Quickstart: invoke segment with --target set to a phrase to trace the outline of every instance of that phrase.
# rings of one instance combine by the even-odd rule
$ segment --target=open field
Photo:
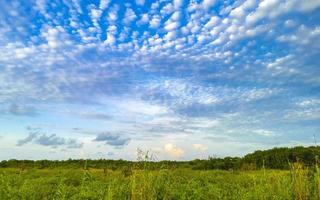
[[[151,170],[133,170],[126,168],[121,170],[99,169],[91,169],[87,170],[79,169],[65,169],[61,168],[49,169],[29,169],[7,168],[0,169],[0,200],[13,199],[21,200],[28,199],[37,199],[41,200],[48,199],[238,199],[319,199],[319,187],[320,179],[319,172],[315,169],[303,170],[299,164],[295,164],[291,170],[268,170],[244,171],[208,170],[175,169]]]
[[[320,200],[320,0],[0,0],[0,200]]]

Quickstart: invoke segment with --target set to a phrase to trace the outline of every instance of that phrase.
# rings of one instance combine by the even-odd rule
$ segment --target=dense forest
[[[222,158],[210,157],[207,159],[199,159],[188,161],[155,161],[147,154],[140,156],[138,161],[114,160],[101,159],[97,160],[70,159],[68,160],[39,160],[35,161],[31,160],[5,160],[0,162],[0,167],[5,168],[37,168],[41,169],[46,168],[55,168],[59,167],[64,168],[97,168],[112,169],[112,170],[129,168],[134,169],[165,169],[186,168],[201,170],[219,169],[226,170],[251,170],[264,168],[269,169],[289,169],[292,163],[298,162],[307,167],[311,167],[318,163],[319,163],[318,158],[320,155],[320,146],[314,146],[306,147],[298,146],[291,148],[284,147],[280,148],[275,148],[268,150],[259,150],[252,153],[248,154],[241,158],[239,157],[228,157]]]

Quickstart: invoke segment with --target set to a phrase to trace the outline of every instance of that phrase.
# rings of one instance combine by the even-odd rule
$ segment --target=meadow
[[[146,169],[140,170],[134,170],[127,168],[113,170],[109,169],[79,169],[57,168],[46,169],[28,168],[24,169],[14,168],[0,168],[0,199],[3,200],[11,199],[16,200],[31,200],[60,199],[70,200],[73,199],[81,199],[85,200],[94,199],[135,199],[139,200],[154,199],[226,199],[230,200],[249,199],[273,199],[277,200],[286,199],[297,199],[301,200],[314,199],[320,199],[320,174],[317,167],[315,168],[303,169],[303,165],[296,163],[291,165],[290,170],[268,170],[264,169],[256,170],[198,170],[179,168],[150,170]]]
[[[179,199],[202,200],[213,200],[217,199],[234,200],[293,200],[320,200],[320,171],[319,166],[320,146],[311,146],[309,147],[277,148],[250,153],[241,158],[237,157],[216,158],[212,157],[202,160],[198,159],[189,161],[155,161],[153,155],[148,152],[144,152],[138,149],[137,156],[137,161],[98,159],[100,160],[12,160],[4,160],[0,162],[0,200],[113,200],[158,200],[162,199],[171,200]]]

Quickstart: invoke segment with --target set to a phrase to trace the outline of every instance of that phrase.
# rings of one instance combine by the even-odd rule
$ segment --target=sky
[[[280,146],[313,145],[320,139],[320,0],[223,0],[163,0],[149,1],[143,0],[127,1],[105,0],[86,1],[76,0],[32,0],[18,1],[0,1],[0,159],[38,159],[99,158],[136,160],[137,148],[153,153],[156,159],[188,160],[198,158],[233,156],[241,156],[259,149],[267,149]]]

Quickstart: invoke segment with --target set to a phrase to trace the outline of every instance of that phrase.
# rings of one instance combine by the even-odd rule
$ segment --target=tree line
[[[287,147],[275,148],[267,150],[259,150],[241,157],[223,157],[225,158],[210,157],[207,159],[197,159],[189,161],[172,161],[168,160],[160,161],[153,161],[148,154],[139,157],[138,161],[117,160],[104,159],[90,160],[79,159],[57,160],[17,160],[13,159],[9,160],[4,160],[0,162],[0,167],[5,168],[36,168],[40,169],[49,168],[99,168],[115,170],[127,168],[134,169],[148,169],[152,170],[161,169],[189,168],[197,170],[208,170],[212,169],[231,170],[252,170],[264,168],[269,169],[289,169],[291,164],[298,162],[307,167],[311,167],[319,163],[320,151],[320,146],[314,146],[306,147],[299,146],[290,148]]]

